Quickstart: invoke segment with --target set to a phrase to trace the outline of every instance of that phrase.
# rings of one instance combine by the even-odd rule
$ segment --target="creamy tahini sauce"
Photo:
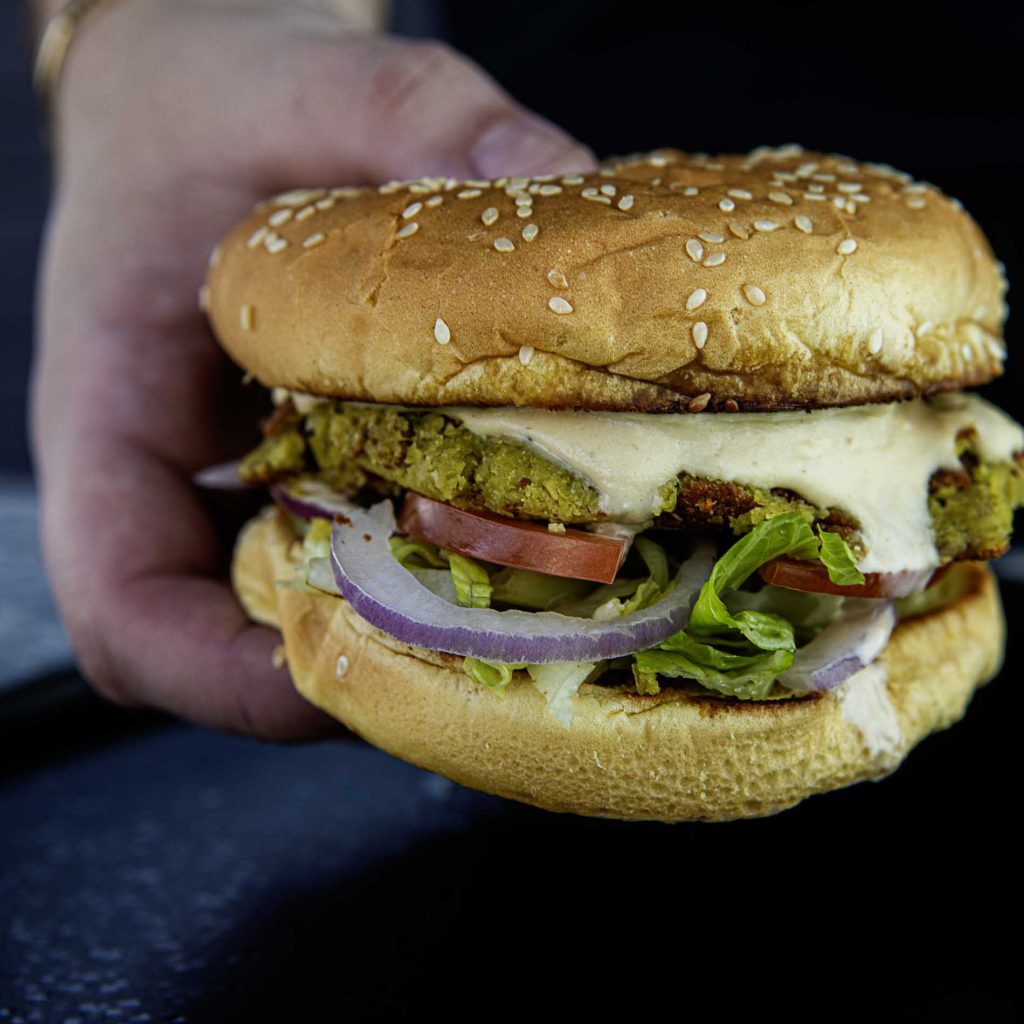
[[[874,662],[852,676],[833,692],[840,701],[842,717],[859,732],[871,757],[897,757],[901,751],[904,740],[895,709],[888,692],[886,670],[880,662]]]
[[[611,519],[631,524],[649,520],[659,501],[658,489],[681,473],[762,487],[792,489],[817,506],[841,509],[858,519],[867,553],[858,566],[865,573],[928,569],[939,564],[928,511],[928,483],[935,470],[959,467],[954,442],[960,429],[976,427],[980,458],[990,462],[1009,462],[1016,451],[1024,450],[1024,430],[1005,414],[975,395],[959,394],[932,400],[814,411],[743,414],[695,414],[581,413],[526,409],[453,407],[444,411],[480,436],[508,437],[531,445],[588,480],[600,494],[601,508]]]

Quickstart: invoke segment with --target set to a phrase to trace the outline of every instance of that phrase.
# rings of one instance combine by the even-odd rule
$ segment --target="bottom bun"
[[[978,564],[966,594],[945,609],[899,624],[880,660],[887,678],[868,700],[854,691],[871,683],[860,678],[832,693],[771,702],[747,702],[665,688],[658,696],[640,696],[628,689],[584,684],[576,698],[574,723],[567,731],[551,715],[525,673],[517,673],[502,700],[461,672],[461,658],[403,645],[362,620],[344,600],[274,583],[295,577],[301,548],[276,510],[268,509],[245,527],[236,551],[232,581],[251,617],[282,628],[289,668],[299,692],[371,743],[403,759],[471,787],[552,810],[628,819],[725,820],[774,814],[811,795],[889,774],[923,737],[960,719],[976,687],[993,677],[1001,662],[1006,628],[992,571]],[[864,709],[874,706],[877,721],[888,722],[886,742],[864,722]]]

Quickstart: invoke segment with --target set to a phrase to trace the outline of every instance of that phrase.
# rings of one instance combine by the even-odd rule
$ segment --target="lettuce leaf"
[[[765,698],[773,687],[775,679],[792,665],[794,653],[786,650],[762,651],[751,654],[736,654],[695,640],[684,632],[679,632],[658,649],[638,653],[635,658],[635,676],[661,675],[692,679],[707,688],[736,698],[757,700]]]
[[[527,665],[526,668],[535,686],[547,700],[548,710],[564,728],[570,729],[574,715],[573,700],[581,685],[594,673],[596,666],[590,663],[551,663],[540,665]]]
[[[687,627],[655,648],[635,656],[637,685],[650,686],[646,676],[659,674],[693,679],[707,688],[741,699],[765,699],[778,676],[791,667],[796,647],[795,616],[779,614],[780,601],[772,593],[773,600],[740,592],[739,588],[764,564],[783,555],[805,560],[820,559],[828,569],[831,580],[843,586],[863,582],[850,549],[840,535],[819,529],[817,536],[799,512],[790,512],[765,520],[729,548],[716,563],[695,604]],[[807,639],[836,612],[837,600],[816,596],[819,600],[803,601],[802,639]],[[815,606],[820,603],[820,625]]]
[[[488,661],[471,657],[465,657],[463,664],[464,672],[476,682],[488,688],[503,700],[505,696],[505,690],[512,678],[513,672],[527,667],[522,664],[508,664]]]
[[[500,603],[523,609],[544,611],[551,610],[553,606],[578,600],[594,589],[594,584],[587,581],[571,579],[522,569],[504,568],[495,573],[491,578],[492,591],[491,600],[495,603]]]
[[[831,582],[843,586],[864,584],[866,578],[856,567],[854,556],[843,538],[837,533],[819,529],[820,549],[819,556],[822,563],[826,566]]]
[[[453,552],[448,552],[449,566],[458,604],[464,607],[479,608],[486,608],[490,607],[492,589],[488,572],[478,563],[469,557]]]
[[[442,551],[433,544],[406,536],[394,536],[389,539],[389,544],[393,557],[405,568],[425,568],[444,569],[448,567],[448,560]]]

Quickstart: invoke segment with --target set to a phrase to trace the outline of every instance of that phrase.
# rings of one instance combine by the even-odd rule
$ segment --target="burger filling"
[[[996,409],[974,396],[960,395],[895,405],[810,412],[668,416],[455,408],[431,410],[325,401],[294,394],[283,398],[265,427],[265,439],[241,464],[245,481],[354,497],[362,507],[389,498],[401,512],[388,552],[416,584],[457,608],[515,610],[584,620],[643,624],[671,601],[698,538],[713,538],[718,557],[692,602],[685,627],[650,648],[600,660],[530,663],[529,659],[464,657],[466,673],[500,694],[517,672],[527,672],[562,721],[571,720],[571,696],[584,681],[631,685],[648,696],[666,685],[741,699],[777,699],[831,686],[840,665],[867,665],[884,646],[896,616],[922,615],[960,597],[969,575],[949,566],[955,561],[993,559],[1008,548],[1014,510],[1024,502],[1024,431]],[[326,562],[340,542],[326,516],[290,514],[310,561],[304,583],[337,592]],[[831,662],[815,653],[834,634],[837,657]]]

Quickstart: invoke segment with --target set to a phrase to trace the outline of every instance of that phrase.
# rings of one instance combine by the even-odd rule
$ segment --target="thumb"
[[[293,181],[335,177],[340,173],[353,182],[436,175],[464,178],[575,172],[595,167],[594,154],[556,126],[519,105],[475,64],[442,43],[363,36],[325,43],[305,74],[292,77],[283,92],[288,93],[292,116],[276,120],[288,124],[294,143],[276,148],[277,155],[302,162],[287,169]]]

